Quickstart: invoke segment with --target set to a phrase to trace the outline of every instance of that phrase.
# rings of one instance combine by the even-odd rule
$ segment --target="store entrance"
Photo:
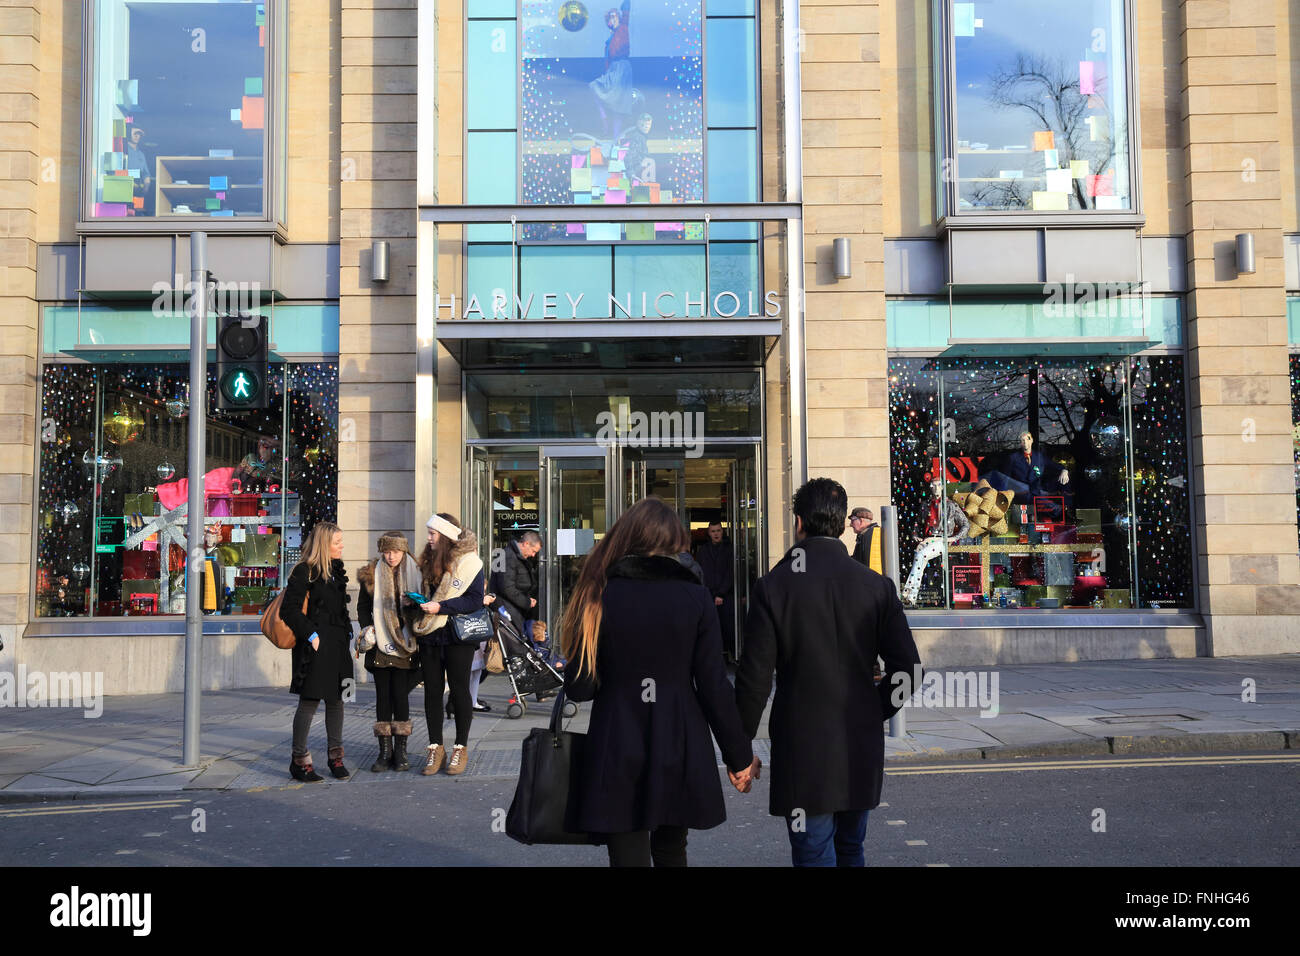
[[[555,636],[584,558],[630,505],[652,493],[675,509],[691,536],[693,550],[708,549],[701,561],[712,580],[705,582],[723,593],[719,611],[726,655],[735,659],[740,654],[742,625],[751,587],[762,570],[759,447],[756,441],[681,449],[640,449],[579,443],[549,443],[527,446],[469,445],[466,519],[480,539],[485,563],[491,568],[494,555],[530,530],[540,532],[543,544],[538,567],[539,592],[536,614]],[[720,522],[724,539],[716,545],[708,540],[708,526]]]

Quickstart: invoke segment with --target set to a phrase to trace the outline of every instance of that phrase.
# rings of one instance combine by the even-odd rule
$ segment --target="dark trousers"
[[[688,832],[686,827],[661,826],[651,831],[638,831],[607,835],[607,848],[611,867],[648,867],[652,865],[659,867],[687,867],[686,849]]]
[[[300,696],[300,700],[293,720],[293,737],[292,752],[294,757],[304,757],[308,755],[307,741],[309,730],[320,700]],[[339,700],[325,700],[326,730],[329,751],[342,751],[343,702]]]
[[[410,719],[409,708],[410,670],[391,667],[376,667],[373,673],[376,690],[376,718],[377,722],[406,721]]]
[[[476,645],[426,645],[421,646],[421,657],[424,682],[424,702],[429,744],[442,744],[443,696],[444,678],[448,685],[456,724],[455,744],[462,745],[467,743],[473,712],[469,680]]]

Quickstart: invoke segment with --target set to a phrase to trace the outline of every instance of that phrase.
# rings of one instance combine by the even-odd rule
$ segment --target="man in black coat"
[[[498,597],[521,635],[525,635],[526,622],[539,619],[539,593],[537,556],[542,547],[540,535],[534,531],[527,531],[503,549],[501,569],[496,569],[496,561],[491,577],[490,588]]]
[[[723,641],[724,656],[735,656],[734,593],[734,553],[730,542],[724,541],[722,524],[714,520],[707,527],[708,540],[699,545],[695,552],[695,558],[703,572],[703,582],[709,590],[718,613]]]
[[[745,627],[745,649],[736,673],[736,692],[745,732],[754,738],[776,673],[777,690],[769,721],[772,755],[770,813],[786,817],[794,865],[862,866],[867,811],[879,805],[884,763],[883,724],[910,694],[920,659],[893,582],[853,560],[839,537],[844,531],[848,499],[842,486],[830,479],[817,477],[800,488],[794,498],[797,543],[755,587]],[[873,678],[877,656],[884,658],[883,679],[877,687]]]

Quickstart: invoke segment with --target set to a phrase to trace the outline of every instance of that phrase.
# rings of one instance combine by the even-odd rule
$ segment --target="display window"
[[[186,575],[188,480],[188,366],[176,364],[52,364],[42,369],[41,422],[35,592],[36,616],[103,617],[184,614],[190,584]],[[269,407],[244,413],[209,411],[206,429],[204,567],[196,586],[206,614],[258,614],[299,558],[303,537],[318,520],[335,520],[337,491],[338,366],[332,363],[271,364]],[[215,407],[215,375],[209,370],[207,406]]]
[[[1290,359],[1290,374],[1292,405],[1294,469],[1297,515],[1298,534],[1300,534],[1300,354],[1291,354]]]
[[[1154,353],[1140,356],[1041,360],[1032,358],[894,358],[889,364],[892,499],[899,509],[900,570],[904,602],[920,608],[1153,609],[1194,606],[1193,559],[1183,357]]]
[[[945,97],[952,105],[947,115],[950,157],[941,167],[941,185],[950,213],[1017,211],[1046,212],[1093,211],[1125,212],[1135,209],[1130,157],[1132,149],[1128,98],[1127,20],[1124,0],[1091,0],[1067,4],[1012,0],[965,2],[946,0],[950,69]]]
[[[269,101],[267,40],[269,0],[96,0],[93,6],[93,60],[90,72],[90,119],[86,219],[123,220],[143,217],[266,218],[266,133]]]

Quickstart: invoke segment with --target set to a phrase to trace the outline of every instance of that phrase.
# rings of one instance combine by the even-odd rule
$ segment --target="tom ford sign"
[[[677,317],[679,304],[686,317],[714,317],[729,318],[737,316],[774,318],[781,315],[782,307],[777,290],[766,290],[760,302],[752,290],[742,294],[730,291],[717,292],[710,300],[704,290],[696,292],[666,290],[657,293],[643,292],[637,299],[629,292],[621,298],[614,294],[607,295],[604,314],[592,315],[593,304],[586,293],[551,292],[531,293],[525,298],[515,295],[513,310],[505,292],[495,292],[485,304],[475,293],[460,301],[463,309],[457,310],[458,299],[454,293],[446,299],[435,293],[435,319],[449,318],[457,320],[486,319],[536,318],[534,307],[540,307],[542,319]]]

